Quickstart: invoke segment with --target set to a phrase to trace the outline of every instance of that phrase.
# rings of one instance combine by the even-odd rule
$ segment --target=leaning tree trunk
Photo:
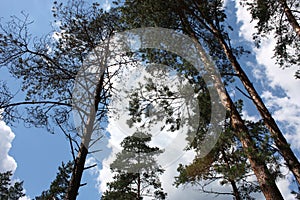
[[[286,16],[290,24],[298,36],[299,38],[300,36],[300,26],[297,20],[293,14],[291,10],[287,4],[286,0],[279,0],[280,5],[281,5]]]
[[[268,169],[264,159],[259,156],[259,151],[254,141],[251,137],[248,130],[235,106],[226,90],[222,89],[223,82],[219,77],[212,75],[215,82],[214,88],[215,86],[222,103],[227,111],[231,112],[231,123],[236,135],[241,142],[246,155],[250,163],[252,169],[257,178],[259,184],[262,192],[267,200],[284,200],[276,184],[275,179]],[[204,63],[209,66],[212,66],[212,64],[208,57],[206,57],[204,49],[199,45],[198,39],[189,25],[182,14],[183,13],[179,13],[183,24],[186,30],[197,46],[197,49]]]
[[[249,131],[236,108],[229,95],[226,90],[227,89],[223,90],[217,85],[221,86],[221,80],[215,77],[215,81],[217,82],[216,87],[223,104],[227,110],[231,113],[230,120],[231,118],[231,124],[237,137],[238,137],[241,142],[246,155],[250,163],[252,169],[256,177],[262,191],[266,199],[267,200],[284,200],[276,184],[275,179],[276,179],[270,172],[263,158],[259,155],[259,151],[256,145],[254,140],[250,137]]]
[[[240,65],[222,36],[220,32],[216,27],[211,24],[211,27],[220,43],[237,74],[239,78],[248,92],[252,100],[260,114],[266,126],[269,130],[280,153],[285,160],[288,167],[294,175],[298,183],[300,183],[300,164],[297,158],[291,149],[290,146],[278,126],[274,119],[265,105],[246,74]]]
[[[266,165],[263,158],[258,155],[257,148],[254,141],[249,134],[248,129],[245,125],[243,121],[234,104],[226,90],[226,107],[229,108],[230,106],[231,116],[231,122],[233,127],[237,133],[240,140],[247,155],[250,162],[252,168],[256,176],[259,183],[261,189],[264,195],[267,200],[284,200],[276,184],[275,180],[276,178],[271,174]]]
[[[72,174],[67,191],[66,195],[66,199],[69,200],[76,200],[81,183],[82,175],[85,168],[86,156],[87,158],[89,143],[90,145],[92,135],[94,128],[94,124],[96,117],[96,113],[98,109],[101,98],[101,93],[103,88],[104,76],[105,75],[102,75],[96,87],[94,98],[94,103],[93,107],[90,108],[89,114],[85,128],[83,134],[79,150],[76,157]]]

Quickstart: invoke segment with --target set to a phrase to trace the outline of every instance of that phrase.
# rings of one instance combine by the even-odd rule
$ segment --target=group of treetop
[[[7,68],[12,76],[22,81],[22,91],[25,95],[23,101],[14,102],[14,96],[5,82],[1,82],[0,101],[3,120],[11,126],[24,121],[24,124],[47,129],[51,133],[64,133],[71,150],[71,162],[63,163],[49,189],[35,199],[62,199],[75,200],[80,190],[83,171],[91,167],[85,166],[90,147],[100,138],[94,138],[89,128],[100,124],[100,129],[104,131],[106,127],[101,125],[108,123],[108,116],[113,109],[109,106],[111,97],[118,94],[112,80],[127,68],[121,67],[114,71],[104,70],[96,85],[94,96],[94,112],[86,111],[88,122],[82,133],[77,132],[72,120],[72,89],[77,74],[88,54],[104,41],[116,33],[137,28],[158,27],[170,29],[188,36],[196,43],[201,45],[216,65],[221,75],[216,81],[225,86],[225,90],[218,90],[218,94],[226,111],[226,117],[223,122],[223,130],[214,148],[203,158],[195,157],[188,165],[177,165],[178,176],[174,177],[174,187],[191,184],[202,192],[220,195],[230,195],[237,199],[254,199],[255,193],[261,193],[269,200],[282,200],[283,197],[275,182],[284,176],[279,169],[284,166],[292,173],[295,183],[300,184],[300,163],[284,136],[283,132],[274,119],[247,75],[239,58],[250,53],[251,49],[244,46],[236,46],[231,43],[230,33],[238,31],[229,25],[230,18],[227,14],[227,8],[222,0],[117,0],[108,11],[101,9],[101,3],[89,3],[79,0],[72,0],[65,4],[55,1],[52,9],[55,25],[51,33],[39,38],[32,35],[28,30],[32,22],[29,15],[23,13],[7,22],[1,21],[0,32],[0,66]],[[202,141],[210,125],[211,103],[208,87],[195,67],[181,57],[170,52],[159,49],[141,49],[127,54],[125,59],[116,64],[120,66],[134,66],[138,62],[163,64],[187,79],[189,84],[194,90],[200,114],[196,126],[174,111],[172,100],[179,98],[177,93],[167,86],[161,86],[155,83],[145,83],[140,89],[128,94],[131,98],[128,107],[129,117],[128,126],[140,128],[134,134],[125,138],[121,144],[122,150],[111,165],[114,181],[109,183],[101,199],[142,199],[147,196],[157,199],[165,199],[169,196],[163,189],[159,177],[164,171],[156,161],[157,156],[163,153],[163,149],[150,146],[151,134],[146,127],[154,120],[143,120],[148,117],[146,112],[150,104],[160,106],[165,114],[161,121],[167,125],[169,135],[187,125],[191,125],[187,132],[187,150],[199,151]],[[247,8],[251,15],[256,29],[253,40],[259,49],[262,39],[266,39],[270,33],[274,34],[277,42],[274,51],[274,58],[281,67],[296,67],[294,78],[299,78],[300,51],[299,0],[255,0],[251,1],[239,0],[240,4]],[[244,120],[242,114],[243,100],[233,101],[227,90],[238,79],[244,87],[237,89],[247,101],[252,101],[261,119],[256,122]],[[9,186],[11,173],[1,173],[0,199],[17,199],[22,196],[22,183],[17,182],[14,186]],[[224,192],[210,189],[210,184],[218,182],[225,186],[230,186],[231,190]],[[147,99],[147,93],[155,94],[155,98]],[[298,198],[298,191],[291,191]],[[253,175],[257,179],[248,179]]]

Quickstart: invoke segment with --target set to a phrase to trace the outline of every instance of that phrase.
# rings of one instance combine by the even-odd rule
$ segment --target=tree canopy
[[[226,7],[223,0],[206,0],[202,1],[190,0],[118,0],[110,10],[105,11],[98,2],[89,4],[82,0],[72,0],[65,4],[55,1],[52,9],[55,25],[51,33],[39,38],[32,35],[28,28],[32,22],[25,13],[21,18],[13,16],[11,21],[0,24],[0,65],[6,67],[11,75],[22,81],[22,91],[26,97],[20,102],[13,102],[14,96],[9,90],[5,82],[0,81],[0,108],[6,121],[11,123],[22,121],[27,125],[46,129],[51,133],[61,132],[65,135],[71,150],[72,161],[60,167],[56,179],[52,182],[49,190],[43,192],[37,199],[50,198],[75,200],[78,194],[88,154],[94,153],[90,148],[104,137],[110,114],[118,115],[110,105],[113,98],[123,98],[116,87],[115,78],[139,64],[155,63],[172,78],[177,76],[186,81],[177,88],[159,79],[164,78],[160,70],[158,77],[154,78],[155,73],[148,70],[149,64],[144,67],[153,77],[147,79],[134,90],[126,91],[130,101],[126,108],[131,119],[127,121],[129,127],[137,127],[142,129],[125,138],[121,144],[122,150],[111,165],[114,181],[109,183],[101,199],[142,199],[145,195],[157,199],[166,199],[159,177],[164,171],[156,162],[156,157],[164,152],[158,148],[149,146],[152,135],[144,130],[159,123],[163,124],[160,130],[170,134],[180,130],[185,131],[188,144],[185,150],[194,150],[196,155],[189,165],[180,164],[178,168],[179,175],[175,179],[175,184],[200,184],[201,192],[210,192],[204,187],[217,180],[223,185],[230,185],[233,190],[225,194],[233,195],[237,199],[253,199],[250,193],[262,192],[267,199],[278,200],[284,199],[276,184],[277,178],[282,176],[280,169],[280,160],[292,173],[296,181],[300,185],[300,163],[285,137],[285,133],[280,128],[247,74],[239,58],[251,52],[244,47],[232,42],[231,33],[235,31],[229,23],[231,18],[226,13]],[[283,67],[299,66],[300,62],[300,50],[299,3],[295,0],[255,0],[250,2],[242,0],[239,2],[247,7],[256,25],[257,32],[252,36],[258,48],[263,38],[273,32],[277,41],[274,51],[278,64]],[[205,83],[202,74],[183,57],[163,49],[164,42],[160,41],[161,48],[147,48],[126,52],[119,52],[110,39],[119,32],[148,27],[159,27],[173,30],[177,33],[186,34],[195,44],[195,49],[203,64],[216,66],[221,76],[211,75],[213,83]],[[227,118],[217,124],[222,124],[223,130],[217,143],[205,157],[201,157],[203,143],[210,127],[215,124],[210,121],[212,114],[212,107],[218,100],[227,111]],[[241,103],[235,101],[230,94],[231,84],[236,81],[243,86],[246,92],[237,89],[252,102],[261,118],[256,122],[243,120]],[[10,183],[11,172],[1,174],[3,199],[22,197],[22,182]],[[212,86],[216,88],[219,99],[213,99],[208,90]],[[185,118],[182,109],[186,104],[189,109]],[[296,69],[295,77],[300,78],[300,69]],[[256,181],[249,181],[249,176],[256,176]],[[160,65],[168,65],[168,69],[162,69]],[[72,122],[78,116],[80,123]],[[112,55],[118,59],[108,61]],[[136,41],[142,43],[142,37]],[[135,35],[131,33],[133,40]]]

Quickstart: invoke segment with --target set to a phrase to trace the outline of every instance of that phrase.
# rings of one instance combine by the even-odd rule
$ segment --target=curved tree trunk
[[[274,119],[257,92],[246,74],[240,65],[227,44],[219,31],[212,24],[211,27],[223,48],[225,53],[230,61],[238,76],[247,91],[260,114],[266,126],[269,130],[280,153],[285,160],[288,167],[294,175],[298,183],[300,183],[300,165],[299,161],[291,149],[290,146],[278,126]]]

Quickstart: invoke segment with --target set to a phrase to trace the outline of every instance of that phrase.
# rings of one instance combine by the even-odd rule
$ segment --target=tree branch
[[[72,105],[67,103],[60,102],[50,101],[34,101],[30,102],[20,102],[4,105],[0,106],[0,109],[11,107],[22,105],[28,105],[43,104],[52,104],[65,106],[72,107]]]

